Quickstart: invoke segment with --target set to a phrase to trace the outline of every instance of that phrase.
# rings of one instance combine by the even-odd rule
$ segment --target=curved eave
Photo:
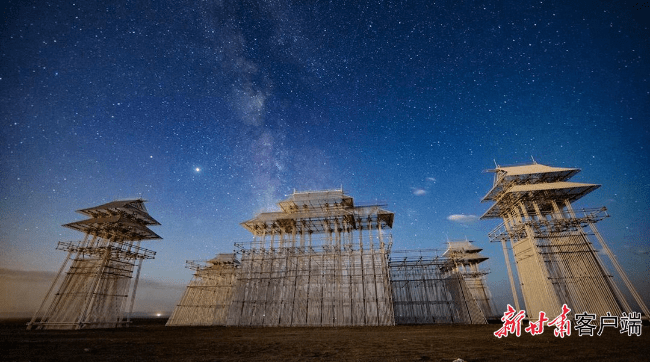
[[[330,207],[336,207],[350,208],[354,206],[353,198],[345,194],[342,189],[340,190],[306,191],[304,192],[295,192],[287,199],[279,202],[278,204],[284,212],[289,213],[299,212],[303,210],[312,210]]]
[[[509,189],[500,197],[498,202],[494,204],[482,215],[480,219],[499,218],[504,212],[501,208],[503,201],[507,199],[510,205],[514,200],[535,199],[549,199],[549,193],[552,193],[552,199],[568,199],[570,203],[577,200],[600,187],[602,185],[594,184],[577,183],[569,182],[553,182],[551,183],[535,184],[517,185],[513,186]]]
[[[76,211],[92,218],[110,217],[116,215],[127,215],[147,225],[160,225],[159,222],[149,215],[144,204],[145,200],[141,199],[135,199],[133,200],[122,200],[114,201],[94,207],[78,210]]]
[[[62,225],[65,227],[92,235],[97,235],[124,238],[128,240],[148,240],[163,239],[147,227],[143,225],[131,222],[117,216],[112,217],[88,219]]]
[[[335,223],[331,223],[331,219],[343,218],[346,222],[346,226],[356,230],[357,229],[363,227],[365,221],[369,221],[374,229],[379,226],[392,228],[394,217],[393,213],[374,206],[369,207],[341,208],[336,209],[307,211],[291,213],[276,212],[264,213],[259,214],[252,219],[239,224],[254,235],[260,235],[269,234],[281,230],[286,233],[299,232],[324,233],[330,231]]]
[[[482,256],[475,257],[467,256],[463,256],[455,258],[451,258],[454,260],[461,263],[480,263],[489,259],[490,258],[480,255]]]
[[[459,252],[470,253],[478,253],[484,249],[474,246],[470,240],[463,240],[461,241],[448,241],[447,243],[448,247],[445,253]]]
[[[127,216],[140,222],[147,225],[160,225],[160,223],[149,215],[138,211],[129,209],[121,208],[109,208],[105,209],[94,209],[82,213],[92,218],[103,218],[122,215]]]
[[[487,172],[494,172],[498,174],[493,187],[482,199],[481,202],[492,200],[496,200],[508,185],[515,184],[519,185],[526,184],[534,184],[558,182],[562,182],[568,180],[581,170],[577,168],[562,168],[554,167],[538,164],[529,165],[497,168]]]
[[[489,259],[489,258],[483,255],[478,252],[468,252],[461,250],[455,250],[451,249],[453,250],[448,250],[443,253],[443,256],[446,257],[457,260],[477,260],[481,261]]]

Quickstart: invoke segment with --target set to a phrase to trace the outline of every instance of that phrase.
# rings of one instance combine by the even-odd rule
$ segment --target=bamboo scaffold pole
[[[73,250],[69,249],[66,257],[63,263],[58,271],[54,280],[50,286],[44,298],[36,312],[28,324],[26,329],[30,330],[35,323],[37,318],[40,316],[44,306],[50,299],[51,294],[61,277],[65,268],[70,260]],[[87,241],[89,234],[86,234],[84,239],[82,243],[83,244],[87,243]]]
[[[518,297],[517,290],[516,290],[514,278],[510,264],[510,258],[505,240],[501,240],[502,247],[507,270],[511,288],[512,295],[513,297],[516,310],[521,310]]]
[[[127,317],[127,326],[129,322],[130,323],[133,310],[135,302],[135,298],[138,284],[142,265],[143,259],[139,259],[138,262],[137,270],[135,278],[133,282],[133,289],[131,293],[130,303],[128,312]]]
[[[647,318],[650,316],[650,311],[643,301],[643,300],[636,290],[624,271],[621,267],[616,258],[596,228],[593,222],[589,222],[589,226],[592,231],[595,235],[604,251],[607,255],[619,274],[623,280],[626,286],[641,309]]]

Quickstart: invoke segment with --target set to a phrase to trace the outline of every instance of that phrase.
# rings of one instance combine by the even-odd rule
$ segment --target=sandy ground
[[[361,361],[451,361],[460,358],[466,361],[575,361],[587,360],[610,361],[650,361],[650,326],[644,326],[640,337],[621,334],[615,329],[606,330],[601,337],[580,337],[575,333],[562,339],[554,336],[550,327],[540,336],[525,334],[518,338],[514,336],[498,339],[492,335],[501,325],[440,325],[418,326],[329,328],[250,328],[228,327],[164,327],[165,319],[136,319],[130,328],[72,331],[26,331],[26,321],[0,321],[0,360],[13,361],[115,361],[130,360],[153,361]]]

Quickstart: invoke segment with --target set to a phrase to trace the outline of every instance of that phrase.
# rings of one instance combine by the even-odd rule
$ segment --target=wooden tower
[[[605,208],[574,210],[571,204],[601,186],[594,184],[567,181],[581,170],[574,168],[558,168],[535,163],[527,165],[508,167],[498,167],[489,171],[495,174],[493,187],[482,200],[495,202],[481,218],[500,218],[504,221],[489,234],[490,240],[502,244],[516,308],[520,308],[510,263],[509,249],[512,250],[527,314],[530,320],[536,321],[541,310],[548,316],[560,315],[563,303],[576,313],[587,312],[602,316],[609,312],[613,315],[619,315],[623,312],[632,312],[607,270],[590,239],[595,237],[603,251],[609,258],[644,313],[648,316],[648,310],[596,228],[595,223],[608,216]]]
[[[486,276],[490,271],[479,268],[479,264],[489,259],[489,258],[481,254],[482,249],[475,246],[468,240],[462,241],[447,241],[448,247],[443,255],[449,260],[443,267],[447,273],[460,275],[464,280],[473,298],[481,309],[485,318],[495,317],[498,314],[493,304],[491,294],[487,285]]]
[[[77,211],[90,218],[63,225],[86,234],[82,241],[59,242],[56,249],[69,252],[46,296],[30,322],[27,328],[60,329],[105,328],[119,327],[129,323],[142,263],[143,259],[154,259],[155,252],[140,247],[141,240],[162,239],[147,227],[160,224],[148,214],[142,199],[116,201]]]

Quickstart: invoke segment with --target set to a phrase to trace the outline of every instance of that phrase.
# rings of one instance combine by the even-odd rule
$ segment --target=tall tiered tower
[[[541,310],[548,316],[559,315],[564,302],[576,313],[588,312],[603,316],[608,312],[614,315],[632,311],[612,279],[591,242],[589,237],[596,237],[604,253],[608,256],[644,313],[648,316],[648,310],[630,282],[596,228],[595,223],[607,216],[605,208],[573,210],[572,203],[598,188],[596,184],[569,182],[568,180],[581,170],[574,168],[558,168],[535,163],[528,165],[496,168],[489,171],[495,173],[493,187],[481,201],[495,201],[481,218],[500,218],[504,221],[489,234],[490,241],[502,243],[516,308],[520,309],[513,275],[510,267],[507,241],[512,250],[525,303],[525,309],[530,320],[536,321]]]
[[[28,325],[28,329],[34,327],[52,329],[111,328],[128,324],[134,301],[141,266],[144,259],[154,259],[155,252],[139,247],[142,240],[162,239],[147,227],[160,224],[148,214],[142,199],[115,201],[99,206],[77,211],[90,219],[62,225],[85,234],[83,241],[58,242],[57,249],[67,251],[68,255],[41,305]],[[64,273],[67,263],[71,263],[69,269]],[[128,307],[128,313],[125,320],[125,311]]]
[[[485,318],[495,317],[497,313],[493,305],[491,294],[487,285],[486,276],[489,272],[488,270],[480,269],[479,264],[489,259],[489,258],[479,253],[484,249],[476,247],[468,240],[462,241],[447,241],[448,247],[444,254],[448,261],[443,267],[447,274],[456,274],[462,276],[473,298],[481,309]]]

